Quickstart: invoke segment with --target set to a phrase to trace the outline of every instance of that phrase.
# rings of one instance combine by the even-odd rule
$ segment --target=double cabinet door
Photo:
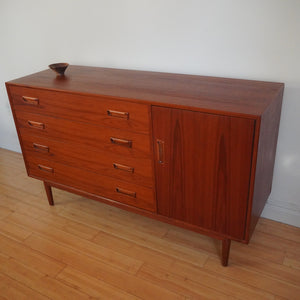
[[[207,229],[240,240],[244,239],[249,193],[254,134],[255,120],[245,118],[197,112],[185,110],[152,106],[156,183],[157,202],[159,214]]]

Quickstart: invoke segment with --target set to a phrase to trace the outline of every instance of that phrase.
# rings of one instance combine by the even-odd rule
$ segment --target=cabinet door
[[[155,156],[156,188],[159,214],[233,237],[237,239],[243,239],[245,228],[248,198],[255,121],[250,119],[234,117],[159,107],[153,107],[152,112]]]

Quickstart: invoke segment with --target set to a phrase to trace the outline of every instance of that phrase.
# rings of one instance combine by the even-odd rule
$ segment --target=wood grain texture
[[[71,66],[65,77],[56,77],[48,70],[6,83],[12,109],[27,169],[30,176],[46,181],[46,193],[50,196],[50,186],[54,186],[173,224],[212,236],[222,240],[232,239],[247,243],[270,192],[272,179],[283,89],[283,84],[276,83],[176,74]]]
[[[54,202],[52,192],[51,187],[48,183],[44,181],[44,185],[47,197],[49,204],[49,205],[53,206],[54,204]]]
[[[250,197],[249,208],[248,207],[249,213],[247,223],[247,227],[246,240],[249,241],[258,220],[262,212],[266,202],[271,192],[276,151],[282,103],[283,90],[273,101],[268,108],[263,114],[258,122],[259,130],[256,134],[258,139],[254,149],[255,153],[253,155],[253,165],[255,165],[252,172],[253,178],[255,173],[255,180],[252,180]]]
[[[283,88],[283,83],[278,83],[211,77],[177,74],[141,71],[113,69],[92,67],[75,66],[71,65],[68,69],[64,78],[56,78],[51,70],[47,70],[8,82],[8,86],[17,85],[25,87],[31,87],[57,91],[63,91],[74,93],[100,95],[133,101],[140,101],[150,102],[156,104],[172,106],[183,108],[191,108],[202,111],[223,112],[226,114],[260,115],[274,98]]]
[[[28,160],[29,170],[28,168],[29,176],[39,177],[41,180],[59,183],[93,194],[137,207],[152,211],[156,211],[156,202],[154,198],[154,194],[153,189],[122,181],[91,172],[66,165],[61,163],[45,160],[33,157]],[[52,172],[48,172],[38,167],[41,164],[54,170]],[[118,188],[135,194],[135,197],[117,191]]]
[[[231,244],[231,240],[229,239],[226,239],[222,240],[222,264],[223,266],[227,266],[228,264],[230,249]]]
[[[30,134],[53,139],[64,142],[80,143],[95,150],[105,150],[117,154],[140,158],[151,158],[150,145],[150,138],[148,135],[140,134],[126,130],[116,129],[99,125],[94,125],[81,122],[77,122],[59,118],[36,114],[18,111],[16,111],[17,124],[20,130],[21,134]],[[132,147],[128,147],[112,143],[110,139],[112,137],[132,141]],[[28,120],[39,122],[45,124],[44,129],[37,129],[32,127],[28,124]]]
[[[45,300],[49,299],[49,298],[29,288],[25,285],[15,280],[4,274],[0,274],[0,291],[1,295],[0,298],[1,300],[3,299],[7,300],[12,299],[24,300],[28,299]]]
[[[0,148],[0,209],[4,208],[11,213],[2,218],[0,240],[0,292],[3,299],[119,299],[162,299],[166,300],[181,299],[238,299],[242,300],[263,299],[297,299],[299,293],[300,229],[295,227],[265,219],[259,219],[256,229],[249,245],[233,242],[229,267],[221,268],[217,254],[221,246],[212,239],[178,227],[163,223],[72,194],[55,189],[53,191],[57,206],[50,207],[44,197],[43,185],[39,185],[36,195],[32,195],[32,187],[36,185],[36,180],[27,177],[21,155]],[[13,186],[6,181],[7,177],[16,179]]]
[[[154,138],[154,142],[158,139],[164,141],[164,162],[161,163],[156,159],[156,181],[158,205],[158,213],[173,218],[177,219],[238,239],[244,239],[249,187],[251,159],[254,130],[254,121],[247,119],[214,115],[168,108],[153,107],[152,111]]]
[[[111,151],[108,152],[89,148],[85,145],[80,143],[64,142],[38,136],[34,135],[23,134],[22,138],[25,156],[29,159],[32,157],[45,159],[92,171],[107,176],[114,177],[114,178],[149,187],[153,187],[152,162],[150,158],[135,158],[131,156],[120,155],[116,154]],[[114,164],[132,167],[134,171],[130,172],[114,166]],[[40,145],[39,147],[34,147],[34,143]],[[46,152],[45,147],[48,147]]]
[[[10,88],[13,106],[17,110],[34,113],[47,115],[96,124],[100,123],[106,126],[117,128],[126,129],[137,132],[145,133],[149,133],[149,105],[113,100],[99,96],[95,97],[72,94],[33,88],[27,88],[16,86],[11,86]],[[127,118],[120,118],[117,114],[123,112],[128,113]],[[26,99],[37,99],[36,101],[30,100],[24,101],[24,95]],[[109,114],[108,111],[113,111],[114,113]]]

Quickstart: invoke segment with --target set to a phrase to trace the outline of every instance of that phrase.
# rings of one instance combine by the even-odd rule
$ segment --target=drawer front
[[[104,97],[96,96],[85,96],[74,94],[21,87],[9,86],[13,105],[15,110],[56,116],[72,120],[104,125],[116,128],[121,128],[147,134],[149,131],[149,106],[145,104],[139,104],[125,101],[113,100]]]
[[[129,131],[101,126],[80,122],[76,122],[58,118],[42,115],[29,113],[20,111],[16,111],[17,125],[18,126],[22,136],[26,134],[49,138],[65,142],[70,142],[79,143],[84,146],[98,150],[104,151],[108,151],[115,154],[129,156],[133,158],[150,158],[150,138],[148,135],[136,133]]]
[[[39,159],[45,159],[92,171],[96,172],[103,175],[112,177],[129,182],[150,187],[153,187],[153,176],[152,163],[150,159],[134,158],[118,155],[111,152],[100,151],[96,151],[92,149],[88,149],[84,144],[54,141],[56,140],[43,138],[38,136],[24,134],[22,137],[23,147],[24,153],[27,159],[32,160],[32,158]]]
[[[42,180],[47,180],[72,187],[83,191],[130,205],[147,210],[152,211],[156,211],[156,206],[153,189],[118,180],[91,172],[77,168],[51,161],[39,159],[33,157],[27,160],[27,163],[29,176],[37,177]]]

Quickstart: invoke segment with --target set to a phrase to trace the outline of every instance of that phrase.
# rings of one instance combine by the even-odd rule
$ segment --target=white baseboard
[[[262,217],[274,220],[280,222],[284,223],[298,227],[300,227],[300,207],[297,205],[293,203],[287,203],[280,201],[279,201],[272,200],[267,202],[263,211],[262,216]]]

